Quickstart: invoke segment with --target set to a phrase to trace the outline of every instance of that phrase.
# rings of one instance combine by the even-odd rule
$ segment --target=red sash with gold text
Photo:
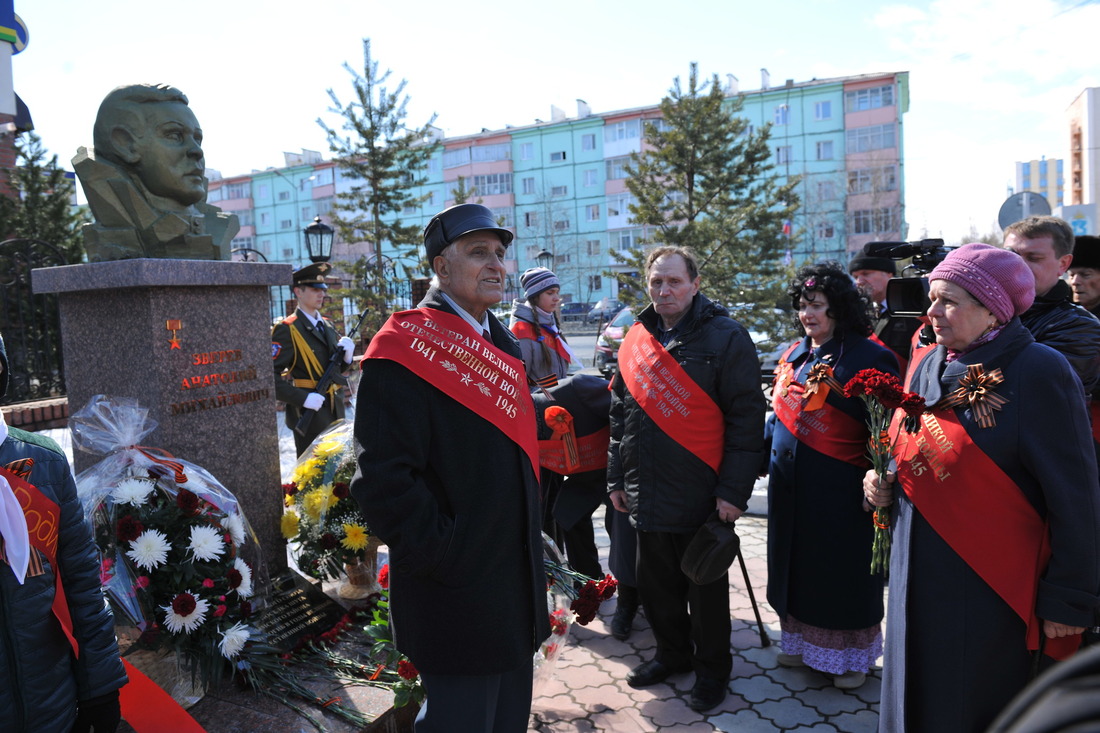
[[[780,360],[776,370],[776,379],[773,391],[773,410],[777,418],[797,440],[812,449],[837,460],[861,467],[869,467],[870,463],[866,455],[868,432],[866,425],[825,401],[819,409],[809,410],[804,409],[804,386],[794,381],[794,368],[786,359],[793,347]],[[829,389],[822,384],[818,389]]]
[[[606,426],[599,431],[576,439],[579,462],[576,466],[570,466],[565,441],[560,439],[538,440],[540,463],[542,467],[561,475],[567,475],[606,468],[608,461],[607,457],[611,427]]]
[[[1037,650],[1042,629],[1035,611],[1038,583],[1051,555],[1048,527],[1011,478],[975,444],[959,421],[954,409],[922,414],[919,433],[911,436],[902,429],[896,450],[898,481],[909,498],[934,530],[1027,624],[1027,649]],[[1077,635],[1045,640],[1044,653],[1056,659],[1065,659],[1078,649],[1081,638]],[[904,413],[897,411],[895,424]]]
[[[619,350],[620,369],[627,389],[646,414],[672,439],[708,465],[717,473],[720,467],[724,450],[724,418],[721,411],[703,389],[697,385],[662,345],[643,327],[635,327],[628,330]]]
[[[511,327],[511,332],[519,338],[537,341],[541,338],[546,346],[557,353],[566,363],[571,363],[573,358],[556,334],[523,320],[517,320]]]
[[[8,482],[23,510],[26,519],[31,546],[45,555],[53,569],[55,580],[55,593],[52,605],[52,610],[71,645],[75,656],[79,657],[79,645],[73,633],[73,626],[57,559],[58,538],[60,522],[60,507],[34,486],[6,468],[0,468],[0,473]]]
[[[364,358],[380,358],[397,362],[494,426],[511,439],[526,453],[537,477],[539,465],[536,421],[522,361],[506,354],[479,334],[475,335],[471,326],[461,317],[437,309],[416,309],[394,313],[371,341]]]

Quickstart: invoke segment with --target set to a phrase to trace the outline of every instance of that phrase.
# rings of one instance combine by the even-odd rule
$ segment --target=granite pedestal
[[[159,427],[142,442],[204,467],[236,495],[258,537],[269,572],[274,575],[286,569],[285,543],[279,531],[282,498],[271,347],[270,286],[290,283],[292,267],[284,264],[192,260],[136,259],[38,269],[31,273],[35,293],[59,293],[65,377],[71,413],[80,409],[96,394],[133,397],[149,410]],[[83,471],[101,458],[77,450],[75,471]]]

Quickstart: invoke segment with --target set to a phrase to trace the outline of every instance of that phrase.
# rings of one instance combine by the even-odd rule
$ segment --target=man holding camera
[[[858,287],[868,295],[875,305],[872,339],[891,350],[898,360],[900,371],[904,374],[910,352],[913,334],[921,323],[915,318],[890,316],[887,306],[887,286],[891,278],[896,277],[896,264],[893,258],[869,254],[866,245],[861,252],[855,255],[849,263],[848,270]]]

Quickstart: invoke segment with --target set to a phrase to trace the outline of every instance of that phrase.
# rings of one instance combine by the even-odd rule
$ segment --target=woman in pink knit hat
[[[879,730],[885,733],[982,732],[1037,670],[1076,651],[1083,628],[1094,625],[1100,580],[1100,492],[1082,383],[1060,354],[1035,342],[1018,318],[1034,300],[1034,278],[1023,260],[1012,252],[984,244],[967,244],[953,251],[930,273],[929,317],[937,342],[914,353],[909,388],[923,395],[928,406],[912,433],[904,434],[895,451],[896,473],[883,483],[870,472],[864,482],[865,497],[872,506],[893,505],[893,545]]]

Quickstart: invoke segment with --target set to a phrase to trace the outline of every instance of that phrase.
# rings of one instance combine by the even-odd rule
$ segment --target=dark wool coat
[[[974,443],[1014,481],[1034,508],[1049,522],[1053,557],[1040,581],[1036,608],[1039,618],[1074,626],[1092,626],[1100,588],[1100,502],[1090,429],[1081,382],[1061,354],[1035,341],[1018,319],[1013,319],[998,337],[947,365],[944,347],[939,347],[918,366],[911,386],[931,404],[956,387],[968,364],[982,364],[987,372],[1001,367],[1005,380],[995,391],[1009,401],[995,415],[995,427],[978,428],[969,409],[952,408]],[[974,733],[985,730],[1005,704],[1028,683],[1032,655],[1026,650],[1024,621],[965,563],[933,529],[899,489],[895,487],[895,519],[879,730],[883,733]]]
[[[633,524],[639,531],[694,533],[715,509],[716,496],[745,510],[761,462],[765,401],[760,387],[758,354],[744,327],[729,317],[725,309],[698,293],[684,318],[681,334],[665,347],[672,357],[719,408],[724,418],[724,452],[718,475],[700,459],[663,432],[627,391],[621,372],[612,380],[611,427],[608,474],[608,491],[625,490]],[[656,337],[659,318],[651,303],[639,314],[637,327],[643,327]]]
[[[285,403],[285,423],[293,430],[301,416],[306,397],[316,389],[295,386],[291,380],[318,380],[338,348],[337,344],[340,337],[329,319],[323,319],[325,325],[324,334],[320,334],[301,311],[296,309],[294,313],[276,324],[272,331],[273,366],[275,373],[275,389],[277,399]],[[306,447],[333,422],[346,416],[342,387],[336,391],[314,415],[303,437],[295,433],[296,446]],[[291,333],[292,328],[302,336],[320,365],[320,373],[311,372],[305,361],[295,348]],[[342,372],[346,372],[351,366],[341,361]]]
[[[128,681],[119,658],[112,614],[105,602],[99,578],[100,559],[81,506],[67,460],[53,441],[11,427],[7,438],[0,447],[0,467],[19,459],[32,458],[35,462],[28,481],[60,507],[56,569],[41,555],[45,574],[27,578],[21,586],[8,566],[0,560],[0,728],[6,732],[69,733],[77,714],[77,701],[102,696],[119,689]],[[60,572],[80,652],[76,660],[71,647],[52,611],[56,573]]]
[[[538,482],[527,455],[506,434],[396,362],[384,359],[364,359],[353,434],[359,444],[358,469],[350,487],[372,532],[389,546],[391,562],[390,583],[391,616],[397,647],[423,672],[445,675],[498,674],[531,663],[532,656],[549,632],[545,573],[543,569]],[[519,352],[513,336],[489,313],[490,332],[494,345],[518,360]],[[436,289],[431,289],[418,307],[454,312]]]
[[[872,515],[863,509],[862,481],[867,469],[823,454],[803,444],[773,416],[769,422],[771,437],[768,503],[768,601],[782,618],[788,614],[805,623],[825,629],[864,629],[878,624],[883,616],[883,576],[869,573],[873,535]],[[843,386],[861,369],[873,369],[897,375],[897,362],[892,352],[865,338],[850,334],[833,338],[817,350],[807,366],[809,339],[804,339],[788,358],[796,371],[824,361],[832,365],[836,379]],[[826,401],[866,426],[867,412],[861,398],[846,398],[831,389]]]

